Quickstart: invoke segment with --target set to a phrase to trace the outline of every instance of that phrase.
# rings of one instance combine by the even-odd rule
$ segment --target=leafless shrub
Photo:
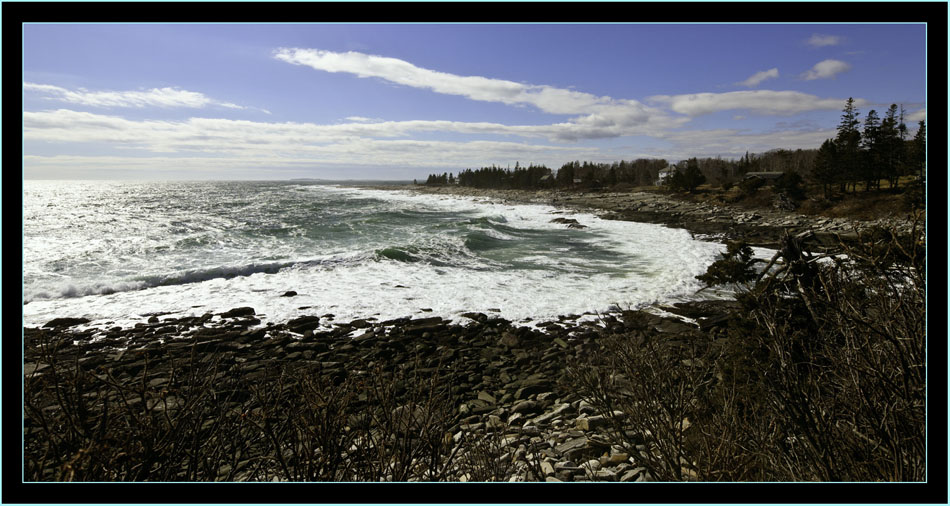
[[[613,443],[625,447],[638,464],[646,468],[654,478],[665,481],[676,481],[698,476],[695,456],[692,424],[699,412],[701,401],[707,394],[712,378],[710,363],[700,349],[689,343],[676,345],[653,338],[640,330],[634,333],[613,337],[604,347],[596,362],[571,369],[570,376],[581,388],[581,396],[598,410],[610,424],[609,434]]]
[[[745,311],[733,316],[725,342],[678,346],[642,329],[615,339],[587,363],[574,368],[571,374],[585,398],[612,422],[611,436],[624,447],[658,480],[699,479],[713,481],[916,481],[925,479],[925,257],[922,231],[916,227],[908,237],[884,229],[858,235],[857,241],[840,244],[840,254],[828,261],[807,252],[808,235],[785,237],[783,247],[757,283],[737,296]],[[688,430],[679,424],[688,418],[692,423]]]
[[[142,366],[132,376],[104,367],[92,370],[83,366],[72,343],[54,335],[36,348],[34,360],[47,366],[25,378],[25,469],[27,481],[249,481],[279,479],[298,481],[452,480],[458,447],[451,438],[457,410],[450,388],[452,381],[440,368],[421,368],[418,362],[406,364],[392,373],[377,369],[339,379],[322,374],[318,366],[273,362],[264,367],[263,375],[251,376],[219,352],[205,349],[198,353],[195,340],[188,357],[158,371],[146,352]]]

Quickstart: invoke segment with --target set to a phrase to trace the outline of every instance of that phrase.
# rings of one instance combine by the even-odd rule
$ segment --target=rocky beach
[[[337,322],[329,312],[313,306],[304,317],[263,324],[254,308],[242,307],[196,317],[167,317],[159,312],[132,326],[93,325],[83,318],[57,318],[38,328],[24,328],[25,417],[23,430],[29,480],[172,481],[455,481],[627,482],[718,479],[693,462],[662,464],[667,456],[649,431],[624,430],[625,414],[596,399],[588,380],[621,341],[664,343],[659,360],[675,371],[694,371],[705,358],[736,342],[727,331],[742,305],[733,300],[687,302],[597,314],[565,314],[552,321],[511,322],[489,312],[466,313],[462,322],[421,315],[380,321],[373,317]],[[820,239],[881,225],[910,228],[909,222],[888,219],[873,223],[802,216],[779,210],[750,210],[677,201],[655,193],[560,193],[413,187],[413,191],[489,198],[507,202],[552,204],[570,209],[594,210],[604,218],[642,221],[680,227],[709,240],[743,240],[762,247],[780,247],[780,238],[810,230]],[[681,414],[673,435],[688,433],[693,422]],[[568,228],[584,224],[561,218]],[[667,350],[692,350],[684,356]],[[273,296],[294,297],[294,291]]]
[[[856,232],[876,227],[889,227],[903,233],[909,232],[913,226],[912,218],[907,213],[869,220],[799,214],[775,202],[769,207],[745,208],[723,202],[693,202],[662,193],[650,191],[610,191],[510,190],[482,189],[457,186],[435,186],[412,185],[397,187],[375,187],[381,189],[397,189],[422,193],[485,198],[504,202],[546,204],[584,212],[592,212],[603,218],[656,224],[685,229],[700,238],[716,241],[741,240],[753,246],[775,249],[784,231],[794,235],[807,231],[813,232],[820,243],[830,245],[837,244],[837,236],[847,239],[855,237]]]

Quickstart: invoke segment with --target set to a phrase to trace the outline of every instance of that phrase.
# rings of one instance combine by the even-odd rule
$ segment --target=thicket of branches
[[[902,238],[884,229],[861,234],[855,244],[842,244],[839,256],[811,255],[807,250],[807,237],[785,237],[784,246],[755,282],[749,281],[752,261],[741,244],[733,245],[705,279],[711,283],[723,282],[732,272],[748,285],[737,297],[742,307],[716,339],[661,339],[644,329],[615,337],[588,364],[581,364],[570,373],[585,398],[613,423],[611,434],[617,444],[622,445],[659,480],[750,481],[920,481],[925,479],[925,259],[922,229]]]
[[[71,341],[46,337],[36,358],[49,366],[25,377],[25,414],[24,480],[29,481],[359,481],[457,481],[464,477],[486,482],[509,479],[500,432],[466,433],[457,440],[459,395],[453,392],[454,372],[426,363],[406,363],[387,370],[350,364],[350,373],[343,377],[323,375],[318,364],[270,363],[253,375],[214,350],[192,348],[191,359],[177,365],[163,382],[156,381],[147,361],[132,380],[116,378],[109,369],[85,366]]]

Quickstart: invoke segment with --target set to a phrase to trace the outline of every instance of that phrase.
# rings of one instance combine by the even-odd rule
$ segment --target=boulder
[[[495,404],[496,400],[494,396],[485,391],[479,391],[477,398],[490,404]]]
[[[50,321],[44,325],[44,327],[61,328],[65,328],[73,326],[90,322],[91,320],[84,318],[74,318],[67,317],[63,318],[56,318]]]
[[[420,334],[440,328],[443,323],[442,317],[431,317],[433,318],[414,319],[409,322],[404,329],[406,333],[415,334]]]
[[[358,319],[351,321],[349,325],[354,328],[358,328],[357,329],[370,327],[371,325],[367,320],[363,319]]]
[[[520,341],[517,335],[513,333],[509,332],[504,332],[501,338],[498,343],[509,348],[514,348],[519,347]]]
[[[302,333],[316,329],[319,325],[320,317],[316,316],[302,316],[288,321],[287,324],[288,329],[297,333]]]
[[[542,411],[542,409],[539,403],[535,401],[529,400],[524,400],[516,403],[510,410],[514,413],[529,414],[538,413]]]
[[[255,310],[250,307],[238,307],[225,312],[219,315],[223,318],[230,318],[244,316],[252,316],[256,314]]]
[[[486,321],[488,316],[483,313],[475,312],[468,312],[460,314],[460,316],[474,320],[480,323]]]

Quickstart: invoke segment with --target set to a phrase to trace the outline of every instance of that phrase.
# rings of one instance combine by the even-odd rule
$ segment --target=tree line
[[[563,188],[586,189],[612,187],[616,185],[653,186],[660,180],[660,171],[671,167],[675,170],[664,183],[674,189],[691,190],[704,183],[720,186],[733,184],[743,179],[748,172],[765,171],[795,172],[802,176],[807,176],[818,150],[793,150],[776,149],[760,154],[747,153],[738,160],[725,160],[720,157],[691,158],[672,165],[665,159],[650,159],[622,160],[611,163],[587,161],[573,161],[563,164],[556,172],[543,165],[530,165],[525,167],[516,162],[514,168],[504,168],[494,165],[473,170],[469,169],[459,172],[457,176],[453,173],[429,174],[425,185],[447,185],[456,184],[469,187],[499,189],[526,189]]]
[[[726,188],[743,180],[749,172],[782,172],[787,174],[783,181],[792,185],[805,181],[821,185],[825,196],[836,184],[841,192],[856,192],[858,183],[864,183],[865,190],[880,189],[882,181],[889,181],[891,189],[897,189],[901,176],[918,174],[922,180],[925,170],[926,136],[925,120],[921,120],[915,137],[908,140],[903,108],[893,103],[880,119],[876,110],[869,111],[862,125],[853,98],[848,98],[834,139],[826,139],[819,149],[775,149],[759,154],[747,152],[737,160],[725,160],[720,157],[690,158],[671,165],[664,159],[640,159],[608,163],[588,161],[570,161],[554,171],[543,165],[522,166],[516,161],[514,169],[493,166],[461,171],[456,177],[453,173],[429,174],[426,185],[459,185],[479,188],[502,189],[529,189],[558,188],[585,189],[608,188],[619,185],[646,186],[662,184],[674,190],[692,191],[703,183]],[[660,179],[660,172],[668,168],[673,170],[667,177]]]
[[[669,165],[665,159],[639,159],[631,161],[623,160],[611,163],[604,163],[589,161],[573,161],[565,163],[556,172],[544,165],[531,164],[526,167],[517,162],[514,168],[504,168],[494,165],[473,170],[469,169],[459,172],[457,176],[452,173],[430,174],[424,184],[429,185],[439,185],[454,184],[479,188],[504,189],[579,188],[597,188],[622,184],[637,186],[653,185],[657,179],[659,171]]]

